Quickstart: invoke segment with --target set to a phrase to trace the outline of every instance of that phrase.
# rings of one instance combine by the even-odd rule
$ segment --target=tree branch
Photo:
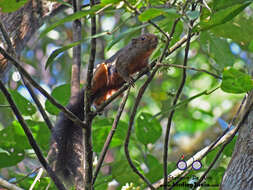
[[[168,156],[168,147],[169,137],[172,120],[175,110],[173,109],[168,117],[167,125],[165,135],[164,146],[163,159],[164,177],[164,190],[167,190],[167,186],[168,174],[167,170],[168,162],[167,164]],[[184,67],[183,72],[182,79],[180,85],[173,102],[172,106],[174,106],[176,105],[179,98],[183,89],[186,79],[186,70]],[[191,32],[191,28],[189,28],[187,40],[185,51],[184,64],[182,65],[187,66],[188,55],[190,46]]]
[[[12,184],[5,180],[1,178],[0,179],[0,186],[3,187],[4,187],[10,190],[25,190],[21,188],[20,188],[17,186],[13,184]]]
[[[84,159],[85,159],[84,163],[85,181],[85,190],[89,190],[93,189],[92,179],[93,175],[92,167],[93,163],[93,159],[92,140],[92,129],[91,131],[92,124],[92,120],[93,118],[91,114],[91,106],[92,102],[91,98],[92,92],[91,88],[92,82],[94,65],[96,52],[96,38],[92,38],[91,41],[91,45],[89,62],[87,74],[87,82],[85,90],[85,113],[86,127],[88,129],[84,131],[84,149],[85,155]],[[96,33],[96,15],[90,15],[91,19],[91,36],[94,36]],[[92,7],[96,4],[94,0],[90,0],[90,7]]]
[[[168,40],[170,40],[171,36],[170,36],[164,31],[156,24],[152,21],[150,20],[147,21],[147,22],[154,26],[157,30],[161,32],[167,39]],[[131,9],[136,13],[134,14],[140,15],[141,13],[138,9],[134,7],[126,0],[124,0],[124,3]]]
[[[99,156],[99,158],[95,171],[93,179],[93,186],[95,182],[98,174],[100,170],[102,165],[107,152],[109,147],[114,134],[116,131],[118,124],[119,121],[122,113],[124,109],[126,102],[127,101],[130,90],[130,87],[124,96],[118,109],[117,114],[115,118],[111,129],[104,144],[103,148]]]
[[[196,185],[199,185],[201,183],[208,173],[212,168],[218,159],[221,154],[228,143],[230,143],[233,138],[237,132],[239,130],[240,126],[238,126],[235,132],[223,145],[220,149],[213,161],[208,168],[201,176]],[[245,95],[235,115],[231,121],[230,122],[228,126],[224,131],[220,137],[210,146],[206,153],[206,154],[203,155],[203,157],[206,156],[217,143],[230,129],[232,125],[234,125],[235,120],[238,118],[242,108],[246,99],[246,97]],[[248,109],[244,115],[242,118],[246,119],[247,115],[245,114],[249,114],[247,111],[249,112],[252,106],[251,104]],[[241,120],[238,124],[238,125],[240,124]]]
[[[242,119],[240,120],[235,128],[228,132],[223,136],[218,138],[218,142],[217,140],[212,143],[212,144],[207,146],[198,152],[194,155],[188,160],[186,162],[188,167],[191,167],[193,160],[192,158],[194,158],[194,160],[201,160],[212,150],[216,148],[220,145],[229,141],[231,141],[231,137],[232,139],[236,134],[239,129],[238,127],[241,127],[242,123],[243,124],[249,113],[252,109],[253,103],[251,103],[248,107],[248,109],[247,109],[242,117]],[[186,171],[178,170],[180,169],[176,169],[168,175],[171,177],[169,177],[168,182],[172,181],[172,180],[181,175]],[[162,179],[153,184],[153,186],[157,189],[162,186],[164,186],[164,179]],[[145,190],[150,190],[150,188],[146,188]]]
[[[222,77],[213,73],[210,72],[204,69],[200,69],[192,67],[180,65],[172,64],[164,63],[166,64],[159,63],[161,64],[157,64],[158,66],[165,67],[174,67],[184,69],[192,70],[206,73],[212,76],[217,79],[222,79]]]
[[[139,91],[135,104],[130,117],[128,132],[125,141],[125,153],[129,164],[135,173],[137,173],[148,185],[151,189],[154,189],[152,185],[138,170],[134,165],[132,161],[128,150],[128,146],[130,139],[131,132],[134,120],[138,106],[143,95],[148,85],[152,80],[158,70],[159,67],[155,65],[155,62],[153,66],[155,66],[153,70],[151,74],[145,82]],[[171,40],[171,37],[168,38],[162,54],[158,60],[158,62],[161,62],[164,58],[165,56]],[[170,36],[173,36],[177,24],[179,20],[180,19],[176,19],[173,24],[172,30],[171,31]],[[152,68],[152,65],[151,66]]]

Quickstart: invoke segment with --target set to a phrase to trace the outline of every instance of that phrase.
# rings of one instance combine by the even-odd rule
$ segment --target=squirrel
[[[148,60],[158,43],[158,37],[152,34],[143,34],[137,38],[133,38],[129,44],[114,54],[114,55],[97,66],[94,72],[91,87],[91,99],[94,105],[97,106],[104,102],[126,82],[133,86],[134,85],[132,75],[135,73],[140,71],[148,66]],[[83,166],[81,164],[83,148],[83,135],[81,127],[75,126],[76,125],[61,112],[58,117],[58,120],[52,132],[51,147],[49,154],[52,153],[49,162],[53,164],[53,169],[68,186],[76,183],[74,177],[80,175],[78,173]],[[76,102],[67,104],[67,108],[77,116],[80,120],[84,120],[84,89],[82,89],[77,98]]]

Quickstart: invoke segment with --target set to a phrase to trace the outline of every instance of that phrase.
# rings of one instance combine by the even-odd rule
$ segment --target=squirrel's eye
[[[146,38],[145,37],[141,37],[141,39],[143,42]]]

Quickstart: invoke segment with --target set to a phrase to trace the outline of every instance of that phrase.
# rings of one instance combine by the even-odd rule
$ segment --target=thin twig
[[[7,181],[2,178],[0,178],[0,187],[3,187],[8,189],[9,190],[25,190]]]
[[[103,163],[104,159],[109,147],[114,134],[116,131],[120,118],[125,106],[130,90],[130,87],[124,96],[118,109],[117,114],[115,118],[111,129],[104,144],[103,148],[100,154],[99,158],[95,171],[93,179],[93,186],[95,182],[98,174],[100,170]]]
[[[167,168],[168,162],[167,164],[168,156],[168,147],[169,137],[171,126],[173,116],[175,112],[174,108],[170,113],[168,117],[167,125],[165,134],[164,147],[163,160],[164,178],[164,190],[167,190],[167,188],[168,182],[167,184],[168,176]],[[178,89],[172,105],[174,106],[176,105],[179,98],[183,89],[186,79],[186,70],[184,67],[183,72],[183,73],[180,85]],[[189,28],[188,34],[187,41],[185,49],[184,66],[187,66],[188,56],[190,46],[191,34],[191,28]]]
[[[224,131],[220,137],[219,135],[219,138],[210,146],[205,155],[202,156],[206,156],[210,151],[217,143],[230,129],[232,125],[234,125],[235,120],[238,118],[243,106],[246,99],[246,97],[245,95],[235,115],[231,121],[230,122],[228,126]],[[226,145],[233,139],[234,135],[233,134],[225,144],[224,142],[224,144],[219,151],[213,161],[208,168],[204,173],[205,174],[202,174],[200,178],[196,184],[200,184],[214,165],[223,151]],[[238,128],[237,131],[239,130]]]
[[[84,160],[85,183],[85,190],[88,190],[93,189],[92,180],[93,174],[92,169],[93,160],[92,139],[92,133],[91,129],[92,125],[92,121],[93,117],[91,115],[91,106],[92,102],[91,97],[92,93],[91,84],[92,82],[94,65],[96,52],[96,38],[92,38],[91,41],[90,55],[87,74],[87,84],[85,90],[85,118],[87,126],[87,130],[84,131],[84,149],[85,153]],[[91,36],[94,36],[96,33],[96,15],[91,15]],[[94,0],[90,0],[90,7],[94,6],[95,5],[95,1]]]
[[[204,69],[200,69],[192,67],[180,65],[172,64],[164,64],[160,63],[162,64],[157,64],[158,66],[165,67],[173,67],[185,69],[197,71],[202,72],[204,72],[214,77],[214,78],[221,79],[222,79],[222,77],[213,73],[210,72]]]
[[[29,190],[33,190],[33,189],[38,181],[39,181],[43,173],[43,168],[39,168],[39,172],[37,173],[36,177],[30,187]]]
[[[210,152],[210,147],[212,151],[220,145],[228,141],[231,137],[231,136],[235,135],[238,129],[236,127],[224,135],[221,139],[220,137],[219,140],[215,145],[215,146],[210,145],[209,145],[205,147],[201,150],[199,151],[188,160],[186,162],[188,167],[192,167],[191,166],[193,162],[193,159],[191,158],[194,158],[194,160],[198,160],[200,161],[206,156],[207,152]],[[172,180],[181,175],[186,171],[178,170],[180,169],[176,169],[170,173],[169,176],[173,176],[172,177],[168,179],[168,182],[172,181]],[[153,186],[157,189],[162,186],[164,185],[164,179],[160,179],[160,180],[154,183]],[[150,190],[150,188],[146,188],[145,190]],[[252,103],[251,106],[252,108]]]
[[[167,39],[168,40],[170,40],[170,36],[164,31],[156,24],[152,21],[150,20],[147,21],[147,22],[154,26],[157,30],[163,34]],[[140,15],[141,13],[137,8],[132,6],[127,0],[124,0],[124,3],[131,9],[136,13],[134,14]]]
[[[63,106],[51,96],[48,94],[46,90],[45,90],[33,79],[32,78],[21,65],[21,63],[4,50],[1,46],[0,48],[0,52],[6,59],[10,60],[10,64],[11,62],[27,80],[46,97],[49,101],[63,112],[66,116],[67,117],[79,126],[83,128],[85,128],[85,123],[84,123],[70,111],[66,108]]]
[[[195,95],[181,101],[175,105],[173,106],[171,106],[164,111],[162,113],[162,111],[157,113],[153,115],[154,118],[162,114],[164,115],[164,114],[168,113],[172,110],[174,110],[181,106],[182,106],[199,97],[203,95],[209,95],[215,91],[220,88],[220,85],[216,87],[215,88],[208,91],[209,90],[206,90]]]
[[[32,87],[26,79],[24,79],[23,75],[22,78],[24,84],[28,90],[38,109],[41,114],[41,116],[42,116],[50,131],[53,129],[53,126],[46,112],[36,95]]]
[[[17,108],[10,94],[7,90],[1,80],[0,83],[0,88],[10,105],[16,117],[23,129],[27,137],[32,148],[34,149],[35,153],[43,167],[44,167],[50,177],[51,177],[58,189],[63,190],[65,190],[65,188],[61,182],[52,170],[50,166],[48,164],[35,140],[33,136],[24,119]]]
[[[41,168],[43,167],[39,167],[35,169],[27,174],[23,177],[14,182],[14,184],[17,184],[22,181],[29,177],[34,173],[36,172]]]
[[[132,161],[128,150],[128,146],[130,139],[131,131],[133,123],[136,113],[138,106],[143,95],[145,91],[149,84],[152,80],[158,70],[159,66],[155,66],[152,72],[152,73],[145,82],[139,91],[135,104],[130,117],[129,126],[127,136],[125,142],[125,153],[130,166],[133,170],[135,172],[146,182],[151,189],[155,189],[154,188],[150,183],[138,170],[134,165]],[[159,57],[158,62],[161,62],[164,58],[165,56],[171,40],[171,38],[167,38],[167,42],[164,48],[162,55]],[[176,19],[174,23],[171,31],[170,36],[174,36],[173,35],[175,31],[175,28],[179,20],[180,19]]]
[[[155,74],[158,69],[158,67],[156,67],[148,78],[142,86],[139,91],[137,97],[132,111],[131,114],[128,127],[127,135],[125,139],[124,147],[126,158],[129,164],[132,169],[150,188],[150,189],[154,190],[155,189],[150,182],[145,176],[140,173],[133,163],[131,159],[130,154],[128,148],[129,143],[131,134],[131,131],[133,126],[134,120],[137,110],[137,109],[146,89],[148,86],[148,85],[152,80]]]
[[[0,105],[0,109],[1,107],[6,108],[11,108],[11,106],[9,105]]]

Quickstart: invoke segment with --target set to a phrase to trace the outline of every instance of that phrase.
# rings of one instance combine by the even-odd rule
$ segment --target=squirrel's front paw
[[[131,77],[129,77],[126,81],[131,87],[135,88],[135,86],[134,79]]]

